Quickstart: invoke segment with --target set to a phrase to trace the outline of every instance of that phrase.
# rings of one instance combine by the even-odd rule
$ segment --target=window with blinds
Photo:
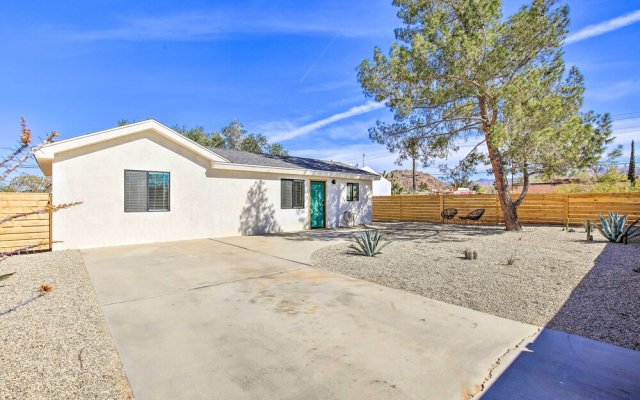
[[[281,182],[281,209],[299,209],[304,208],[304,180],[282,179]]]
[[[125,170],[124,189],[124,206],[125,212],[170,211],[170,172],[141,171]]]
[[[347,183],[347,201],[359,201],[359,184],[357,183]]]

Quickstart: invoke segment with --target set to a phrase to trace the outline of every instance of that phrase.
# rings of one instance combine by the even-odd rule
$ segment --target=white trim
[[[268,166],[262,166],[233,163],[224,163],[216,162],[211,164],[212,169],[227,170],[231,170],[253,172],[257,172],[308,176],[314,176],[357,179],[362,180],[378,180],[381,178],[376,175],[336,172],[317,170]]]
[[[34,156],[43,173],[47,176],[51,175],[52,163],[56,154],[91,145],[146,131],[152,131],[188,149],[210,161],[211,168],[225,170],[233,170],[297,175],[330,177],[369,180],[380,180],[379,176],[364,174],[335,172],[309,169],[264,166],[233,163],[221,155],[185,137],[181,134],[153,119],[139,122],[75,137],[48,144],[37,151]]]
[[[148,130],[152,130],[170,140],[212,161],[230,162],[227,159],[176,132],[168,127],[155,120],[150,119],[143,121],[80,136],[45,145],[35,154],[36,159],[40,160],[51,159],[58,153],[71,150],[82,147],[99,143]]]

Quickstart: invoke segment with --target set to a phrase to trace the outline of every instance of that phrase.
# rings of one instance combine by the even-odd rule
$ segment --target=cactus
[[[636,226],[640,221],[640,218],[625,227],[628,216],[628,214],[623,216],[617,213],[610,212],[607,220],[603,215],[599,215],[601,223],[598,228],[602,235],[611,242],[618,243],[627,243],[629,239],[640,235],[640,227]]]
[[[468,260],[476,260],[478,255],[478,251],[474,250],[468,248],[464,250],[464,258]]]
[[[593,240],[593,230],[594,224],[590,221],[592,220],[586,220],[585,223],[584,228],[585,226],[586,239],[588,242],[592,242]]]
[[[353,235],[354,236],[356,243],[349,246],[349,248],[353,249],[359,254],[371,257],[381,253],[381,250],[392,242],[381,242],[382,234],[377,230],[366,230]]]

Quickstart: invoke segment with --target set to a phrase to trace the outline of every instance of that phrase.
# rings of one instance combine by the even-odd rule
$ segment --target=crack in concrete
[[[203,289],[249,280],[263,278],[285,273],[298,271],[304,268],[297,268],[295,269],[291,269],[272,272],[258,275],[221,282],[217,282],[188,288],[180,289],[162,293],[155,295],[118,301],[104,304],[104,306],[109,306],[132,302],[152,299],[170,295],[177,293]]]
[[[496,368],[500,365],[502,360],[512,351],[518,348],[529,339],[535,336],[541,332],[542,328],[537,328],[535,332],[524,337],[516,344],[508,349],[500,355],[492,365],[488,368],[488,373],[483,380],[479,385],[475,385],[470,391],[465,391],[463,398],[465,400],[470,400],[472,399],[484,391],[486,387],[488,382],[493,378],[493,374]]]
[[[310,267],[312,265],[307,263],[278,256],[266,253],[246,247],[239,245],[230,243],[215,239],[211,238],[208,239],[210,240],[219,243],[239,248],[248,251],[267,256],[281,260],[299,264]]]

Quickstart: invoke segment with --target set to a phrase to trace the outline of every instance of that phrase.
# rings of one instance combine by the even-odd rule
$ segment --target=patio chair
[[[454,208],[446,208],[448,209],[444,209],[441,213],[442,222],[444,223],[448,221],[453,219],[458,213],[458,210]]]
[[[475,222],[479,222],[483,215],[485,211],[485,209],[480,208],[482,209],[477,209],[472,211],[468,214],[465,216],[460,216],[459,218],[465,222],[465,226],[469,221]]]

